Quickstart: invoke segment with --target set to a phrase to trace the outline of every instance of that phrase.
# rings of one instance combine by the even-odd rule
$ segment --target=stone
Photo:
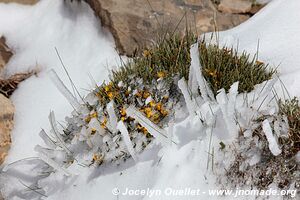
[[[7,45],[6,46],[6,41],[5,37],[1,36],[3,37],[0,37],[0,78],[1,76],[1,75],[4,69],[4,67],[11,57],[13,55],[11,51]]]
[[[11,143],[11,131],[13,127],[14,122],[13,124],[14,112],[15,110],[13,105],[11,101],[7,98],[4,95],[0,94],[0,166],[4,161],[4,160],[8,153]]]
[[[202,0],[184,0],[184,3],[187,5],[197,6],[201,6],[202,2]]]
[[[31,76],[37,74],[37,71],[31,71],[23,73],[18,73],[13,75],[6,79],[4,79],[0,78],[0,94],[2,94],[7,97],[11,97],[9,96],[13,94],[12,93],[17,89],[19,83],[25,80]]]
[[[35,4],[40,0],[0,0],[0,3],[18,3],[27,5],[31,5]]]
[[[215,25],[217,25],[217,30],[225,30],[245,21],[249,17],[245,16],[224,14],[218,11],[213,3],[209,0],[133,0],[85,0],[95,12],[95,15],[99,17],[103,26],[108,28],[112,34],[115,40],[116,46],[120,54],[131,56],[137,53],[141,49],[151,44],[157,35],[168,30],[171,32],[176,29],[179,32],[184,32],[187,25],[194,31],[199,34],[215,30]]]
[[[252,7],[252,2],[248,0],[221,0],[219,5],[218,6],[218,10],[225,13],[231,13],[236,14],[247,13],[251,11]]]
[[[255,14],[267,4],[254,4],[249,12],[252,16],[253,15]]]

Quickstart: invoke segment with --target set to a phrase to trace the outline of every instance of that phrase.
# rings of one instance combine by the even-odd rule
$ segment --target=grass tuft
[[[282,145],[286,146],[286,148],[285,148],[287,156],[291,157],[296,155],[300,150],[300,106],[299,101],[300,100],[295,97],[293,99],[284,101],[279,101],[279,108],[280,114],[286,116],[288,120],[289,129],[288,134],[289,137],[280,139],[281,146]]]
[[[190,46],[197,41],[196,35],[187,30],[186,35],[182,36],[178,34],[167,34],[164,36],[159,38],[157,42],[143,52],[142,56],[135,57],[129,62],[123,65],[120,69],[112,72],[111,81],[110,83],[101,85],[100,88],[104,88],[111,84],[113,88],[116,88],[119,82],[125,83],[129,83],[131,79],[130,77],[140,77],[145,85],[150,85],[159,78],[162,77],[167,80],[169,84],[173,83],[174,77],[179,76],[179,78],[184,77],[187,81],[190,64]],[[216,96],[218,90],[224,87],[227,92],[234,82],[239,81],[239,92],[249,92],[254,89],[255,85],[272,78],[276,71],[272,69],[268,70],[266,65],[262,62],[258,61],[256,57],[250,60],[250,55],[244,52],[240,55],[234,50],[231,48],[219,48],[219,45],[208,44],[203,40],[199,41],[200,60],[204,76],[210,85],[213,92]],[[103,103],[106,103],[111,98],[103,93],[104,97]],[[121,100],[116,97],[117,101]]]

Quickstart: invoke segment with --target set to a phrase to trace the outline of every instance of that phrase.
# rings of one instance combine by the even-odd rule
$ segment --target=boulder
[[[96,15],[100,18],[102,25],[108,28],[114,37],[117,48],[121,54],[132,56],[141,48],[150,44],[158,33],[162,33],[168,30],[171,32],[176,29],[177,31],[181,32],[185,31],[186,25],[199,34],[215,30],[215,25],[217,26],[216,30],[225,30],[237,25],[249,18],[249,16],[240,15],[236,14],[232,15],[226,13],[222,13],[217,10],[215,5],[209,0],[134,0],[85,0],[94,11]]]
[[[11,51],[7,45],[6,46],[6,42],[5,37],[1,36],[3,37],[0,37],[0,79],[1,77],[2,72],[4,68],[4,67],[11,57],[13,55]]]
[[[221,0],[219,5],[218,6],[218,10],[222,12],[229,13],[239,14],[244,13],[249,13],[251,11],[252,7],[252,2],[249,0]]]
[[[14,107],[11,101],[7,98],[4,95],[0,94],[0,166],[4,161],[5,157],[6,157],[11,144],[11,136],[10,134],[13,127]]]

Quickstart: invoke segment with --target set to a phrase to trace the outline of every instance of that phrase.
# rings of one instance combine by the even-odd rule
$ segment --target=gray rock
[[[229,13],[237,14],[246,13],[250,12],[252,7],[252,2],[248,0],[221,0],[219,5],[218,6],[218,10],[222,12]]]
[[[96,16],[100,18],[102,25],[108,28],[114,37],[117,48],[121,54],[132,56],[137,51],[143,47],[149,45],[157,35],[159,33],[165,32],[167,30],[175,30],[175,26],[178,32],[184,32],[187,25],[198,34],[215,30],[215,24],[218,30],[224,30],[232,27],[248,19],[248,16],[240,15],[230,15],[226,13],[222,13],[218,11],[213,3],[209,0],[134,0],[85,0],[95,12]]]

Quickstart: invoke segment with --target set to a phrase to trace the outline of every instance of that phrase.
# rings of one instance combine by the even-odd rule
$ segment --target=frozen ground
[[[21,84],[12,97],[13,102],[16,106],[16,123],[13,133],[13,145],[6,163],[35,155],[33,149],[36,144],[43,144],[38,135],[41,128],[49,130],[48,114],[50,110],[54,110],[58,120],[62,121],[73,109],[47,78],[47,70],[54,68],[67,84],[67,78],[64,74],[54,50],[57,47],[67,67],[70,74],[78,88],[91,89],[90,73],[98,83],[107,78],[107,67],[118,63],[118,57],[114,50],[114,45],[110,35],[99,28],[91,10],[86,6],[81,7],[73,6],[63,6],[63,2],[59,0],[45,0],[32,7],[0,4],[0,32],[7,36],[8,42],[15,50],[15,55],[8,65],[8,74],[19,72],[39,66],[41,71],[37,77],[32,77]],[[200,131],[192,127],[197,127],[197,123],[191,118],[175,126],[175,133],[190,134],[194,139],[181,146],[166,146],[159,153],[153,150],[140,155],[139,163],[135,164],[131,161],[121,168],[108,168],[98,169],[75,166],[70,170],[78,176],[68,181],[68,185],[60,185],[62,177],[59,173],[50,177],[47,181],[45,187],[59,189],[56,193],[50,191],[47,199],[59,200],[64,199],[72,199],[77,200],[88,199],[205,199],[218,199],[207,194],[208,189],[216,189],[214,182],[216,178],[207,172],[209,137],[196,140],[195,134]],[[220,41],[229,46],[239,44],[239,49],[255,54],[259,40],[259,54],[260,60],[268,62],[273,66],[279,65],[278,69],[282,79],[292,95],[300,96],[299,78],[300,44],[300,11],[300,1],[296,0],[273,0],[272,2],[247,22],[231,30],[220,33]],[[157,196],[151,197],[147,195],[143,198],[139,195],[127,196],[120,195],[112,196],[112,188],[118,188],[123,193],[127,188],[134,189],[164,189],[169,187],[178,188],[201,188],[201,196]],[[2,192],[9,191],[13,188],[25,187],[17,181],[13,182]],[[84,95],[86,90],[81,90]],[[73,8],[78,12],[72,12]]]

